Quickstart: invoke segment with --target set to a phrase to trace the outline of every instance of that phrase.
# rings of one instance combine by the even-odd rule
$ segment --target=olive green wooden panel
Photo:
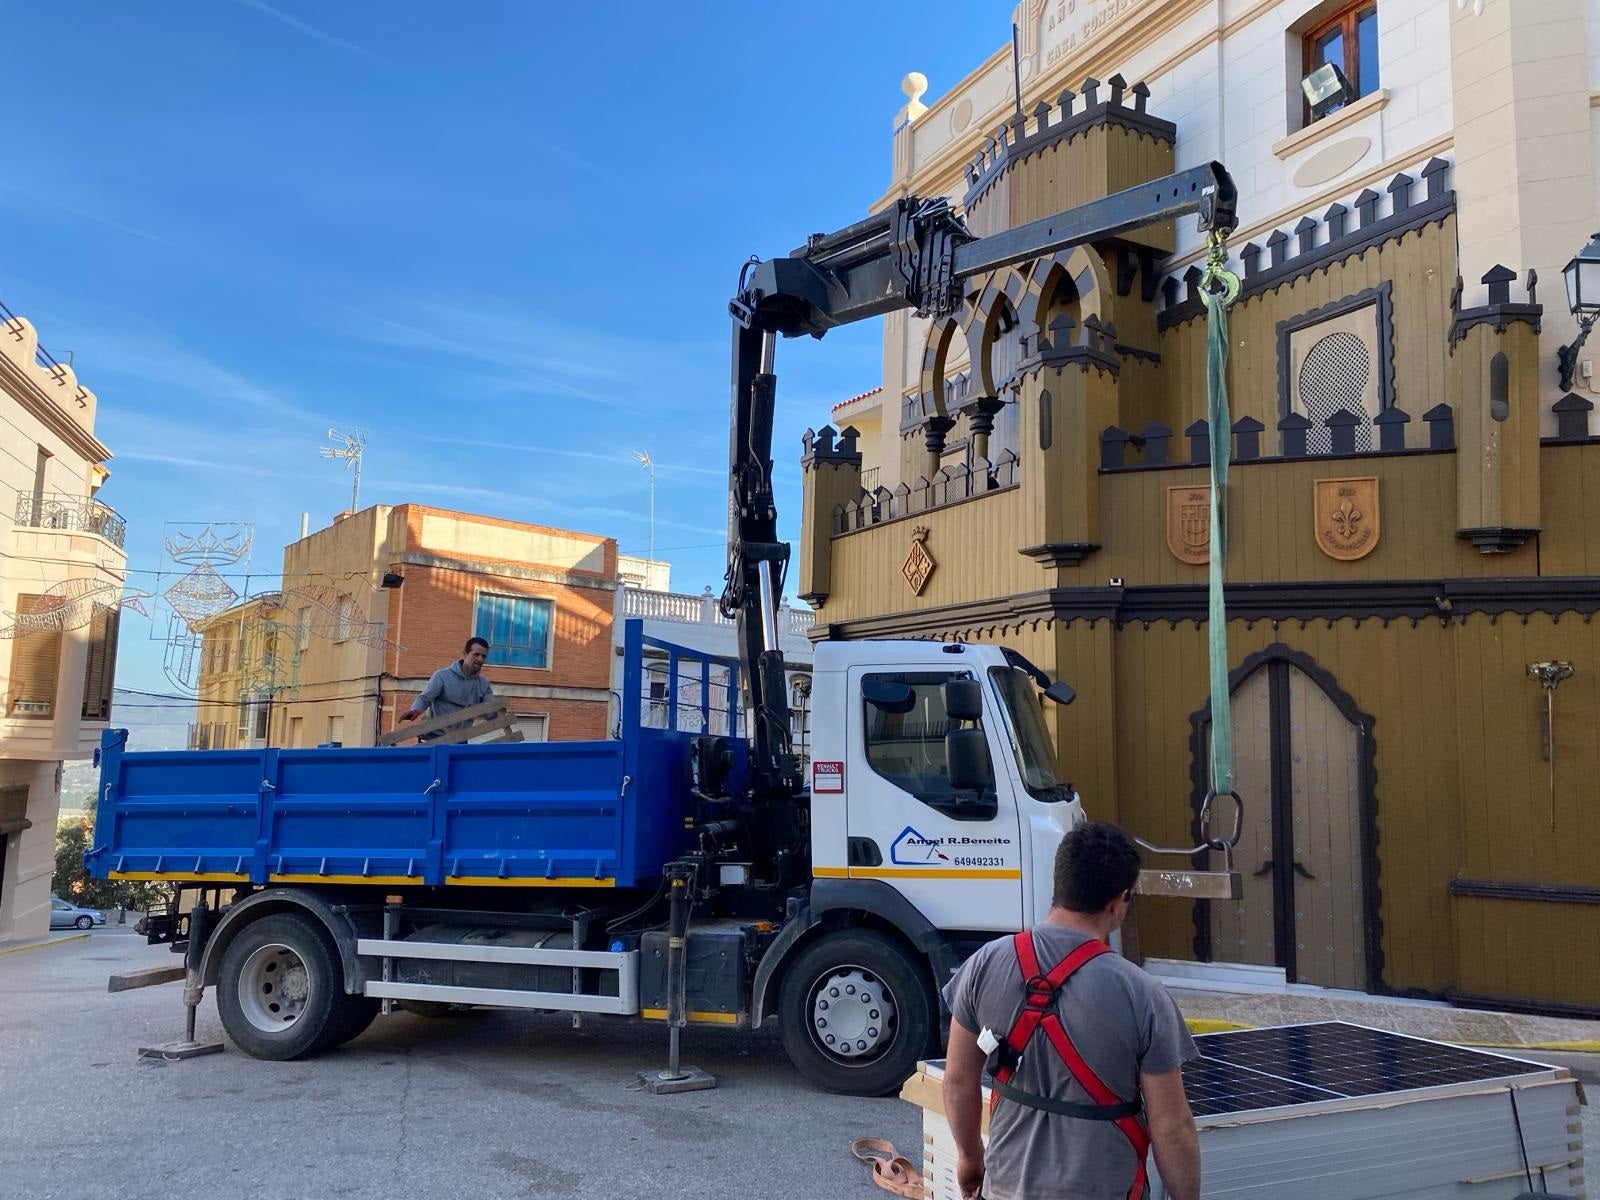
[[[1311,878],[1296,872],[1293,878],[1296,981],[1331,987],[1361,990],[1368,984],[1364,951],[1364,879],[1360,822],[1362,783],[1360,765],[1361,733],[1310,677],[1292,666],[1288,672],[1289,698],[1291,808],[1295,860]]]
[[[1272,966],[1278,962],[1275,938],[1273,882],[1271,875],[1256,875],[1258,868],[1273,856],[1273,814],[1270,800],[1273,765],[1271,735],[1272,719],[1269,670],[1262,666],[1240,685],[1232,695],[1233,764],[1236,789],[1242,797],[1250,797],[1241,839],[1235,853],[1235,869],[1242,875],[1242,895],[1238,902],[1210,901],[1212,961]],[[1212,869],[1221,869],[1221,862],[1213,858]]]

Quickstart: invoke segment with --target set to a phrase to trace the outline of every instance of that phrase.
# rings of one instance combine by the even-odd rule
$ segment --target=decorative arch
[[[945,372],[951,346],[957,333],[962,330],[960,324],[954,316],[930,324],[928,330],[919,378],[919,403],[923,416],[947,416],[944,400]]]
[[[1065,279],[1076,295],[1080,313],[1100,317],[1106,315],[1111,289],[1109,274],[1100,255],[1087,247],[1080,245],[1036,261],[1028,274],[1019,313],[1031,336],[1036,337],[1045,331],[1051,297]]]
[[[978,395],[993,396],[998,394],[997,382],[993,376],[990,350],[994,341],[1003,331],[1002,326],[1009,312],[1014,317],[1020,317],[1019,304],[1026,290],[1026,278],[1013,267],[993,274],[976,301],[969,305],[967,319],[962,323],[967,338],[972,373],[979,387]]]
[[[1328,697],[1340,714],[1360,731],[1359,770],[1360,783],[1359,814],[1363,881],[1364,953],[1368,992],[1375,994],[1396,994],[1383,978],[1384,961],[1382,938],[1380,866],[1377,855],[1379,832],[1377,823],[1375,718],[1361,709],[1350,694],[1341,687],[1334,675],[1309,655],[1278,641],[1248,656],[1228,674],[1229,697],[1261,668],[1281,661],[1301,671]],[[1200,813],[1209,785],[1204,732],[1211,715],[1210,698],[1190,715],[1191,796],[1192,830],[1196,845],[1200,839]],[[1194,910],[1194,951],[1197,961],[1212,961],[1210,901],[1197,901]],[[1196,855],[1196,866],[1204,870],[1206,854]]]

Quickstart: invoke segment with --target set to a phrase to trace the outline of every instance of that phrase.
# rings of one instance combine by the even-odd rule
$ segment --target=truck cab
[[[1001,933],[1026,927],[1042,919],[1050,907],[1054,853],[1063,835],[1084,818],[1081,803],[1071,784],[1061,779],[1034,679],[999,646],[898,640],[821,643],[815,651],[811,777],[812,862],[814,878],[882,882],[899,893],[935,927]]]

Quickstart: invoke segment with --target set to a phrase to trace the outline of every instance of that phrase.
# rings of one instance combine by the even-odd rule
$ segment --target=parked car
[[[52,895],[50,929],[75,928],[87,930],[96,925],[105,925],[106,919],[104,912],[77,906]]]

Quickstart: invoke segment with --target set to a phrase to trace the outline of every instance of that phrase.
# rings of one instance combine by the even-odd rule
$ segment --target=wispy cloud
[[[92,358],[94,376],[119,375],[162,387],[170,394],[193,396],[219,408],[226,420],[238,420],[241,407],[315,427],[327,422],[332,414],[311,409],[205,355],[157,338],[102,337],[96,334],[83,347],[85,358]]]
[[[14,183],[0,184],[0,200],[10,199],[14,206],[20,201],[34,207],[52,210],[114,230],[130,237],[166,246],[174,246],[172,242],[164,236],[125,222],[104,213],[35,189],[20,186]]]
[[[241,6],[257,11],[306,36],[321,43],[344,50],[370,60],[388,65],[388,60],[364,47],[321,29],[262,0],[234,0]]]
[[[194,469],[213,471],[224,471],[230,474],[241,474],[256,477],[288,479],[300,479],[300,474],[275,471],[239,462],[235,459],[221,458],[213,460],[137,450],[119,449],[114,453],[113,460],[144,462]]]
[[[568,521],[645,523],[648,519],[643,512],[596,505],[572,504],[547,497],[468,485],[447,484],[401,480],[373,480],[369,486],[375,491],[389,490],[404,495],[413,494],[442,496],[459,499],[501,503],[520,508],[537,510],[540,515],[560,516]],[[726,531],[658,516],[655,523],[658,527],[709,535],[722,535]]]
[[[424,434],[419,436],[420,441],[473,448],[490,449],[518,453],[539,454],[568,459],[601,463],[633,470],[641,469],[628,452],[620,451],[611,454],[543,445],[525,444]],[[726,471],[705,467],[670,462],[657,459],[654,466],[658,473],[726,478]]]

